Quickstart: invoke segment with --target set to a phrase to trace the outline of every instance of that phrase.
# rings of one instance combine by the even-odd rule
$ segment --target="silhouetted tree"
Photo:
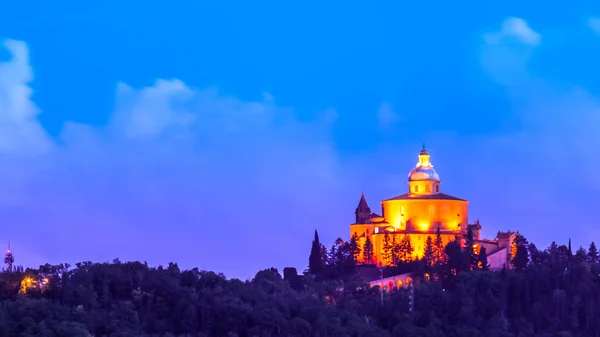
[[[433,241],[434,240],[430,237],[432,236],[428,236],[425,242],[424,253],[422,258],[426,266],[427,267],[431,267],[433,264],[435,260]]]
[[[363,252],[363,256],[367,264],[371,264],[373,261],[372,262],[373,254],[373,244],[371,238],[371,236],[367,234],[367,238],[366,236]]]
[[[439,225],[436,231],[436,235],[434,243],[434,248],[435,262],[436,264],[440,264],[444,262],[445,260],[445,248],[443,242],[443,240],[441,234],[440,228]]]
[[[390,261],[392,265],[398,265],[399,261],[400,251],[400,242],[398,242],[396,238],[397,236],[396,234],[392,234],[391,237],[391,241],[390,246],[391,244],[390,253]]]
[[[464,246],[464,251],[466,262],[468,265],[468,269],[472,270],[477,268],[478,261],[478,257],[474,250],[474,244],[475,244],[472,230],[469,226],[464,236],[465,243]]]
[[[448,243],[445,248],[446,255],[448,259],[447,262],[447,267],[453,275],[461,271],[466,270],[468,265],[465,261],[464,256],[461,250],[460,242],[459,240],[455,240]]]
[[[399,258],[401,261],[408,262],[412,260],[412,256],[414,251],[411,240],[409,235],[405,234],[402,239],[399,246]]]
[[[361,249],[359,245],[359,240],[357,235],[356,232],[352,235],[350,242],[349,243],[349,248],[353,258],[356,263],[360,258],[361,253]]]
[[[524,245],[518,245],[516,254],[512,261],[512,263],[516,271],[523,271],[527,265],[529,261],[529,259],[527,249]]]
[[[594,242],[591,242],[590,246],[589,247],[587,255],[588,257],[588,262],[593,264],[597,264],[599,260],[599,258],[598,251]]]
[[[571,244],[571,240],[569,237],[568,244],[568,255],[570,259],[573,256]]]
[[[485,247],[483,245],[480,249],[480,251],[478,257],[478,268],[483,271],[487,271],[489,270],[489,266],[487,256],[487,252]]]
[[[387,264],[392,262],[392,258],[393,248],[392,242],[387,232],[386,234],[385,232],[383,240],[382,252],[382,256],[384,260]]]
[[[312,242],[311,252],[309,258],[309,272],[314,275],[322,274],[324,268],[323,263],[323,259],[321,256],[321,245],[318,234],[316,229],[314,233],[314,238]]]
[[[580,248],[576,251],[575,255],[575,259],[579,262],[585,262],[587,259],[587,252],[581,245]]]

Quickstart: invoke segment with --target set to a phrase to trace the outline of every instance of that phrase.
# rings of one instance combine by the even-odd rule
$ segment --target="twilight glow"
[[[600,201],[600,81],[600,28],[600,8],[595,12],[549,3],[543,13],[516,1],[503,2],[501,11],[476,2],[466,11],[452,3],[442,3],[431,13],[425,4],[370,4],[340,8],[309,1],[296,8],[268,1],[248,7],[225,5],[208,7],[196,2],[166,6],[138,1],[106,1],[101,5],[41,3],[31,12],[32,1],[6,3],[0,13],[0,142],[0,244],[11,242],[17,265],[83,261],[139,260],[154,264],[179,263],[182,268],[194,267],[225,272],[226,276],[247,278],[263,267],[306,267],[314,228],[329,246],[337,236],[348,240],[348,226],[363,190],[375,213],[380,211],[377,202],[406,192],[406,176],[415,165],[415,156],[424,141],[440,176],[443,190],[469,200],[469,219],[481,221],[484,236],[492,238],[498,230],[518,230],[541,248],[554,240],[572,241],[575,248],[600,238],[599,220],[595,207]]]

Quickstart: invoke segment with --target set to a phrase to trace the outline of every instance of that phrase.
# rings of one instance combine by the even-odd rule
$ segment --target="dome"
[[[419,161],[416,167],[410,172],[408,177],[408,181],[435,181],[439,182],[440,178],[430,161],[430,156],[423,146],[419,156]]]
[[[410,172],[408,179],[408,181],[440,181],[440,178],[438,174],[433,167],[427,167],[429,168],[421,167],[417,167]]]

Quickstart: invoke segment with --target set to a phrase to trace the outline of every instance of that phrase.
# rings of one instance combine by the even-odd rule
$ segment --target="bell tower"
[[[358,205],[355,211],[355,223],[366,223],[369,218],[371,214],[371,210],[366,201],[366,199],[363,192],[360,200]]]

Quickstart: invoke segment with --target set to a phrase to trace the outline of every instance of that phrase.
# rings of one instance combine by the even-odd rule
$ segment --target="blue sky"
[[[470,200],[470,219],[480,219],[486,236],[492,238],[498,230],[518,229],[540,246],[572,239],[576,247],[600,239],[595,206],[599,204],[600,96],[600,7],[590,2],[500,2],[368,3],[255,1],[249,2],[131,1],[74,2],[16,1],[3,5],[0,16],[0,128],[0,215],[4,219],[0,239],[12,241],[17,261],[24,264],[86,260],[139,259],[155,264],[177,261],[184,267],[197,266],[244,278],[265,267],[306,266],[314,227],[329,245],[337,236],[345,237],[362,190],[374,209],[380,200],[406,192],[406,176],[416,162],[421,143],[425,142],[443,182],[442,191]]]

